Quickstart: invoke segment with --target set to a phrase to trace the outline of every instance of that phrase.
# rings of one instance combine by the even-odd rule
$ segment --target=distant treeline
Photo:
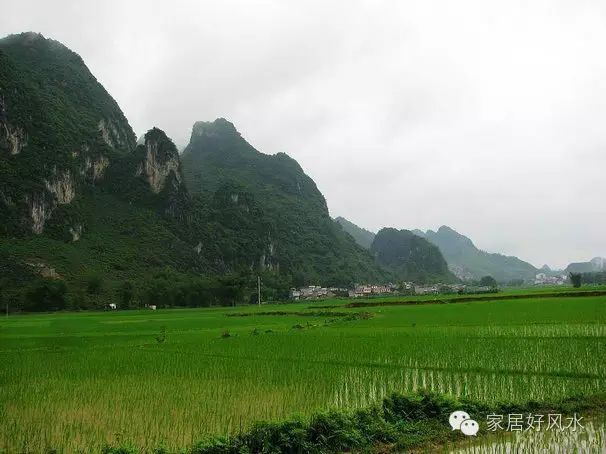
[[[581,274],[581,284],[606,284],[606,271],[601,272],[590,272]]]
[[[42,312],[48,311],[106,309],[111,302],[121,309],[139,308],[154,305],[159,308],[170,307],[196,307],[227,306],[257,302],[257,276],[252,274],[232,274],[221,276],[198,276],[177,272],[169,268],[151,274],[147,278],[136,280],[127,279],[120,281],[113,280],[101,274],[92,274],[79,281],[44,277],[37,274],[28,267],[7,262],[5,256],[0,255],[0,303],[3,310],[8,306],[9,311]],[[262,301],[285,300],[288,296],[289,282],[281,280],[279,276],[268,274],[262,276]]]

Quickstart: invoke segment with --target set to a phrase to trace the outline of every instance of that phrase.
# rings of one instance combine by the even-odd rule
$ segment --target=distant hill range
[[[596,257],[587,262],[582,262],[570,263],[567,267],[565,271],[568,272],[580,273],[597,272],[606,271],[606,258],[600,257]]]
[[[532,279],[538,270],[532,265],[516,257],[482,251],[475,246],[472,240],[447,226],[442,226],[436,231],[429,230],[425,232],[418,229],[410,231],[414,234],[425,239],[439,248],[447,263],[449,268],[458,278],[467,280],[480,278],[487,275],[493,276],[499,282],[508,282],[512,280]],[[349,234],[363,247],[367,247],[368,239],[372,233],[357,226],[344,218],[339,217],[335,219],[342,227]]]

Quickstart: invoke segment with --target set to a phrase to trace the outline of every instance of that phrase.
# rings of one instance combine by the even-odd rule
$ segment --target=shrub
[[[36,311],[49,311],[62,310],[66,308],[67,302],[66,293],[67,295],[67,287],[64,281],[45,279],[37,282],[30,288],[26,295],[27,310]]]
[[[88,277],[86,284],[86,290],[89,295],[98,295],[102,293],[104,286],[104,282],[103,278],[99,275],[92,275]]]

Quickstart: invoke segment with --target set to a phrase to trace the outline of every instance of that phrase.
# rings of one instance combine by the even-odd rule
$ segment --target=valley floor
[[[572,396],[589,396],[606,392],[606,296],[552,297],[402,306],[344,307],[346,300],[317,303],[205,309],[71,313],[8,316],[0,321],[0,447],[10,452],[40,452],[49,447],[68,452],[98,450],[104,444],[129,443],[145,451],[162,444],[170,449],[187,448],[206,435],[239,434],[257,420],[280,420],[298,413],[304,417],[321,410],[365,408],[393,392],[406,393],[421,389],[487,402],[553,401]]]

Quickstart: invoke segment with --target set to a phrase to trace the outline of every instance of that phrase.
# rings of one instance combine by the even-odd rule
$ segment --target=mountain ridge
[[[32,32],[0,39],[0,249],[0,267],[8,280],[0,279],[3,297],[25,308],[27,295],[33,286],[52,287],[48,279],[66,282],[70,308],[97,307],[132,292],[126,305],[163,300],[167,304],[202,304],[195,295],[207,295],[205,301],[244,302],[246,289],[256,286],[256,275],[263,278],[265,298],[285,298],[290,286],[312,284],[347,286],[354,282],[387,282],[392,274],[376,264],[370,253],[357,245],[329,216],[325,198],[296,161],[284,153],[269,156],[258,151],[243,138],[232,123],[223,118],[193,124],[191,140],[182,154],[161,128],[151,128],[138,140],[115,100],[94,77],[79,56],[61,44]],[[89,292],[87,281],[105,281],[103,295]]]
[[[419,229],[412,229],[410,232],[427,240],[438,247],[446,260],[450,269],[459,279],[470,280],[478,280],[482,277],[488,275],[492,276],[500,282],[508,282],[514,280],[531,280],[538,270],[532,265],[514,256],[507,256],[502,254],[486,252],[476,247],[471,239],[459,233],[450,227],[443,225],[435,231],[431,230],[423,231]],[[341,217],[340,226],[363,246],[367,243],[367,239],[372,233]],[[362,232],[368,232],[365,238]]]

